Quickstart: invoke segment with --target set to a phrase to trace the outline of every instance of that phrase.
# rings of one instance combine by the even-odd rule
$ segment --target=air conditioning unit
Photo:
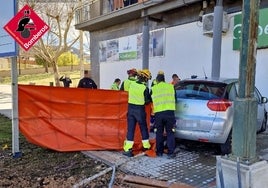
[[[214,13],[209,13],[211,14],[206,14],[202,16],[203,30],[203,34],[206,35],[212,36],[213,34],[213,27]],[[229,29],[229,25],[228,14],[225,12],[223,12],[222,29],[222,34],[227,33],[228,29]]]

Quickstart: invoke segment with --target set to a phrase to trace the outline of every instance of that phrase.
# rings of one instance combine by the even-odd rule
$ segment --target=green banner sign
[[[264,9],[260,9],[259,12],[259,22],[258,31],[257,48],[267,48],[268,46],[268,8]],[[239,14],[234,16],[234,20],[233,39],[233,50],[240,50],[241,43],[242,27],[242,14]]]
[[[129,52],[119,53],[119,60],[126,60],[137,59],[137,51],[133,51]]]

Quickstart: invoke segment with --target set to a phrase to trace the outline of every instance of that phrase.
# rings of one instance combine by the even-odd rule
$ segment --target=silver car
[[[176,93],[176,110],[175,114],[176,118],[176,130],[175,134],[176,138],[220,144],[221,154],[227,154],[231,152],[231,135],[234,112],[234,107],[233,102],[238,95],[238,79],[221,79],[215,80],[207,78],[203,79],[196,78],[194,79],[187,79],[180,81],[176,87],[175,85]],[[267,122],[267,112],[264,104],[267,103],[267,98],[261,95],[256,87],[254,94],[258,102],[257,125],[257,133],[262,132],[266,130]]]

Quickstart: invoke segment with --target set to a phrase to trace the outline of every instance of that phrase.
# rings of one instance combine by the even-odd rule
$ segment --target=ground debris
[[[152,179],[144,177],[129,175],[125,175],[122,180],[123,180],[124,183],[137,188],[141,187],[144,188],[150,187],[151,188],[192,188],[191,186],[181,183],[177,183],[165,181],[161,181],[154,179]]]
[[[66,188],[71,187],[87,178],[99,173],[105,169],[110,168],[107,165],[97,160],[91,158],[85,155],[81,152],[59,152],[39,147],[30,143],[24,139],[20,139],[20,145],[22,156],[18,158],[13,158],[12,154],[11,147],[5,148],[4,150],[0,149],[0,187],[18,188],[21,187],[34,187],[55,188],[53,187]],[[85,185],[81,186],[81,188],[108,187],[112,174],[110,172],[97,178]],[[116,177],[113,185],[117,185],[121,187],[128,187],[120,185],[120,180]],[[116,176],[122,174],[122,172],[116,172]]]

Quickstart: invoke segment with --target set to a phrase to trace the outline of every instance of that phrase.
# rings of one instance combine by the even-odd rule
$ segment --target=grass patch
[[[44,73],[42,74],[25,75],[22,75],[18,76],[18,83],[25,83],[32,82],[34,80],[38,81],[39,80],[50,78],[54,77],[53,76],[53,74],[51,73]],[[0,83],[5,84],[10,84],[11,82],[11,77],[4,77],[6,78],[2,78],[2,82]]]
[[[8,143],[6,142],[11,142],[12,136],[12,123],[11,119],[8,118],[4,116],[0,115],[0,141],[1,145],[4,144]]]
[[[53,73],[42,73],[42,74],[26,75],[19,76],[18,79],[19,82],[29,82],[31,81],[44,79],[53,77]]]
[[[52,82],[53,82],[55,86],[54,75],[53,73],[43,73],[41,74],[24,75],[18,76],[18,84],[26,84],[35,83],[35,85],[42,85],[49,86],[51,81]],[[77,87],[78,83],[80,79],[80,71],[69,71],[67,72],[61,72],[59,76],[61,76],[67,74],[69,75],[72,80],[72,83],[70,87]],[[11,77],[6,77],[1,79],[1,84],[11,84]],[[61,81],[60,83],[62,85],[63,85]]]
[[[3,84],[10,84],[11,82],[11,77],[0,77],[0,83]]]
[[[18,83],[20,84],[24,84],[35,83],[35,85],[42,85],[49,86],[51,81],[52,82],[53,82],[55,86],[54,75],[53,73],[42,73],[44,74],[26,75],[18,77]],[[71,84],[71,87],[74,86],[72,87],[76,86],[77,81],[75,81],[80,79],[80,72],[78,71],[74,71],[72,72],[63,72],[58,76],[61,76],[65,74],[68,74],[72,80],[73,84]],[[60,82],[61,85],[64,85],[62,84],[64,83]]]

